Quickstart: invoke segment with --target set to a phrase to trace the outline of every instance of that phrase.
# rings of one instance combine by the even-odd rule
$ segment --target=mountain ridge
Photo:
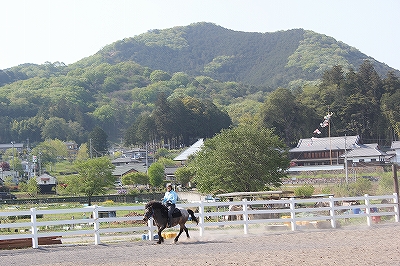
[[[182,71],[194,76],[199,75],[206,75],[221,81],[235,81],[250,85],[270,87],[272,90],[280,86],[288,86],[292,82],[298,80],[313,81],[319,78],[323,72],[333,66],[338,64],[355,69],[366,59],[370,60],[379,74],[384,75],[389,71],[400,72],[362,53],[357,49],[335,39],[331,37],[308,30],[300,29],[262,33],[237,31],[224,28],[212,23],[201,22],[191,24],[187,26],[179,26],[162,30],[152,30],[137,36],[118,41],[106,46],[94,55],[102,57],[105,62],[116,63],[127,60],[132,60],[144,66],[154,69],[160,69],[172,73]]]
[[[318,81],[324,71],[336,65],[341,65],[346,69],[356,69],[365,60],[370,60],[381,77],[391,70],[400,76],[399,71],[364,54],[357,49],[326,35],[309,30],[299,29],[271,32],[248,32],[231,30],[210,22],[198,22],[185,26],[180,26],[164,29],[154,29],[138,35],[118,40],[111,44],[105,46],[96,53],[69,65],[59,74],[66,74],[66,71],[103,63],[115,64],[125,61],[133,61],[145,67],[163,70],[171,73],[184,72],[192,76],[204,75],[223,82],[232,81],[250,85],[267,87],[271,91],[279,87],[297,88],[307,83]],[[24,64],[0,71],[0,86],[19,80],[34,77],[37,71],[46,75],[46,68],[50,65],[48,61],[44,65]],[[60,66],[64,63],[55,62]]]

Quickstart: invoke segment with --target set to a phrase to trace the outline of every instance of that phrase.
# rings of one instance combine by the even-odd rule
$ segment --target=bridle
[[[154,212],[153,206],[151,209],[151,213],[148,208],[147,210],[146,208],[146,214],[145,212],[144,220],[148,220],[149,218],[153,216]]]

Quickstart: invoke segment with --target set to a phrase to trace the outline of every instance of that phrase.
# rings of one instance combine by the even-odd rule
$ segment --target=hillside
[[[161,30],[152,30],[146,33],[130,38],[123,39],[105,47],[95,55],[84,59],[71,66],[87,66],[96,62],[107,62],[113,64],[129,60],[136,62],[140,65],[173,73],[182,71],[192,76],[205,75],[221,81],[234,81],[250,85],[268,87],[271,91],[280,86],[287,87],[289,84],[293,86],[302,84],[306,81],[313,81],[319,79],[324,71],[335,65],[341,65],[347,68],[357,69],[365,59],[370,60],[379,74],[384,75],[390,70],[399,72],[385,65],[362,53],[356,49],[325,35],[301,29],[297,29],[267,33],[260,33],[240,32],[223,28],[211,23],[196,23],[183,27],[177,27]]]
[[[204,75],[223,82],[228,81],[234,81],[253,86],[263,86],[270,92],[278,87],[296,88],[310,81],[318,80],[324,71],[335,65],[340,65],[357,70],[364,60],[368,59],[373,65],[376,71],[382,76],[389,71],[393,71],[400,76],[400,71],[381,63],[362,53],[355,48],[338,41],[331,37],[308,30],[298,29],[268,33],[242,32],[227,29],[212,23],[201,22],[188,25],[159,30],[151,30],[137,36],[123,39],[106,46],[97,53],[68,66],[58,62],[53,63],[47,62],[43,65],[25,64],[0,71],[0,86],[13,82],[34,77],[48,77],[56,75],[65,74],[70,70],[106,63],[114,64],[127,61],[132,61],[149,68],[163,70],[171,74],[177,72],[184,72],[191,76],[197,76]]]
[[[103,129],[112,142],[121,142],[129,132],[131,144],[150,136],[173,139],[178,146],[184,138],[186,143],[197,138],[211,136],[221,128],[226,128],[231,124],[253,121],[262,115],[265,124],[274,129],[282,136],[284,131],[288,132],[287,143],[293,144],[300,138],[309,136],[309,131],[325,113],[328,106],[339,115],[336,132],[343,134],[369,134],[370,139],[386,138],[386,129],[397,125],[400,120],[397,100],[400,89],[400,72],[378,62],[355,49],[330,37],[301,29],[268,33],[251,33],[234,31],[209,23],[198,23],[187,26],[161,30],[155,30],[108,45],[95,54],[68,66],[59,62],[47,62],[41,65],[23,64],[0,72],[0,118],[3,125],[0,129],[0,143],[21,142],[29,139],[32,144],[48,139],[73,140],[79,143],[87,141],[89,133],[96,127]],[[293,99],[293,112],[278,121],[274,121],[282,113],[282,104],[277,105],[265,101],[278,95],[287,107]],[[291,128],[293,116],[297,122],[297,133]],[[288,88],[288,92],[276,90],[280,87]],[[276,107],[276,111],[272,116],[269,112]],[[376,121],[383,123],[371,126]],[[316,85],[322,79],[322,86]],[[143,130],[138,132],[141,125]]]

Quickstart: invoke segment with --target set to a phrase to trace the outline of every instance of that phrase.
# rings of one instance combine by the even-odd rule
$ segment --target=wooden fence
[[[243,227],[243,233],[247,235],[252,224],[265,224],[269,226],[288,226],[292,231],[311,226],[316,226],[320,223],[328,224],[329,228],[336,228],[341,220],[347,220],[355,218],[364,220],[369,227],[375,222],[393,221],[399,223],[399,204],[397,194],[392,195],[348,197],[337,198],[329,197],[302,199],[295,198],[276,200],[239,201],[219,202],[203,202],[205,201],[178,204],[178,207],[187,208],[194,210],[199,219],[199,233],[202,237],[205,231],[214,227],[221,227],[238,226]],[[23,211],[13,210],[0,212],[0,242],[14,241],[20,239],[31,239],[31,246],[36,249],[41,244],[39,240],[67,236],[80,236],[85,235],[93,236],[95,246],[100,244],[102,236],[115,233],[138,234],[146,234],[146,239],[154,239],[156,229],[151,219],[146,224],[142,222],[144,205],[138,206],[114,206],[110,207],[92,206],[70,209],[52,209],[34,208]],[[71,219],[56,219],[57,215],[63,217],[67,215]],[[188,228],[196,227],[195,223],[187,223]],[[128,215],[117,215],[120,213],[128,213]]]

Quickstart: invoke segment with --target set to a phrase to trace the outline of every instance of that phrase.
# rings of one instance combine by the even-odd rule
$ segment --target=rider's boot
[[[169,218],[168,217],[167,226],[169,229],[172,225],[171,220],[173,219]]]

